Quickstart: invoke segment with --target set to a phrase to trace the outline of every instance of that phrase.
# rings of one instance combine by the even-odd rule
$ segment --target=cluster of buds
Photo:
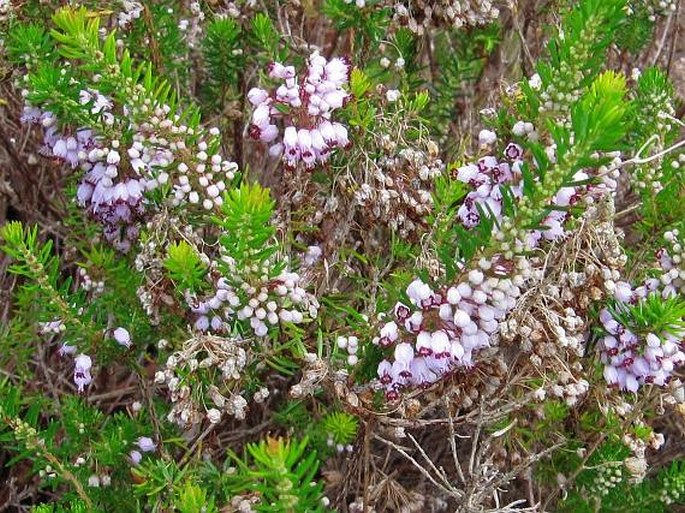
[[[517,121],[512,127],[512,134],[518,137],[526,138],[531,141],[535,141],[539,140],[539,134],[532,123],[523,121]]]
[[[472,27],[485,25],[497,20],[500,11],[491,0],[440,0],[436,1],[418,0],[411,2],[400,2],[394,3],[394,20],[401,25],[406,26],[415,33],[421,34],[432,25],[438,26],[442,25],[453,28]]]
[[[646,4],[649,15],[649,20],[653,22],[656,21],[657,14],[658,15],[664,16],[675,12],[678,4],[676,0],[646,0],[644,3]]]
[[[258,507],[261,502],[260,496],[256,494],[252,494],[248,496],[244,495],[236,495],[231,498],[230,506],[234,509],[231,510],[241,513],[254,513],[258,510],[254,509],[254,508]]]
[[[238,281],[221,277],[216,280],[214,296],[200,302],[188,297],[188,302],[193,313],[197,315],[194,325],[195,329],[202,331],[224,332],[230,329],[229,323],[234,320],[248,321],[256,337],[267,336],[270,327],[276,326],[281,322],[300,324],[308,318],[314,319],[318,314],[319,304],[316,297],[306,291],[301,285],[301,279],[298,273],[284,271],[275,277],[269,277],[271,263],[267,260],[262,265],[262,272]],[[234,271],[228,275],[241,276],[237,269],[228,269]],[[230,268],[233,262],[228,258],[224,258],[225,263]]]
[[[466,197],[457,214],[464,225],[469,228],[479,225],[482,215],[493,216],[500,222],[503,218],[504,187],[506,187],[511,197],[519,199],[523,196],[523,180],[521,169],[523,162],[523,149],[515,143],[511,143],[506,146],[504,153],[504,161],[499,161],[495,156],[485,156],[473,164],[468,164],[458,169],[457,179],[470,185],[473,189]],[[552,210],[542,222],[544,230],[533,230],[528,233],[526,244],[528,249],[536,247],[542,239],[553,241],[562,237],[565,233],[563,224],[569,214],[563,210],[581,200],[583,191],[581,187],[563,187],[553,196],[551,204],[561,208]],[[580,170],[574,177],[575,181],[585,180],[589,176]]]
[[[94,488],[99,488],[100,486],[105,487],[111,486],[111,476],[107,474],[102,474],[100,475],[94,474],[89,476],[87,482],[88,486]]]
[[[43,130],[43,145],[39,151],[44,156],[63,160],[73,168],[77,168],[85,158],[87,154],[96,144],[93,132],[87,129],[78,130],[74,135],[58,133],[58,120],[53,113],[34,107],[25,105],[20,121],[25,124],[32,125],[39,125]]]
[[[586,379],[582,378],[579,379],[570,372],[563,371],[560,375],[557,383],[553,385],[550,389],[551,394],[556,397],[563,400],[569,406],[575,406],[584,395],[586,395],[589,389],[589,383]]]
[[[661,487],[660,499],[664,504],[668,505],[681,503],[682,499],[685,498],[685,474],[681,472],[669,472],[664,478],[662,488]]]
[[[358,337],[354,336],[339,336],[336,341],[336,345],[342,350],[347,351],[347,359],[346,357],[347,364],[352,366],[358,364],[358,358],[357,354],[359,349],[359,344]]]
[[[119,140],[114,139],[106,146],[102,140],[94,141],[87,147],[75,153],[78,163],[85,174],[77,192],[77,200],[80,205],[85,207],[88,212],[103,225],[105,238],[122,252],[127,252],[138,236],[137,222],[143,214],[143,193],[156,185],[145,177],[137,175],[122,167],[122,159]],[[82,106],[89,108],[90,112],[99,116],[104,125],[111,126],[115,123],[112,101],[95,90],[89,89],[80,91],[79,101]]]
[[[77,191],[77,200],[92,216],[103,224],[105,238],[118,249],[123,252],[127,252],[138,236],[137,222],[141,217],[144,211],[143,200],[143,194],[148,187],[148,183],[146,179],[138,177],[120,176],[118,165],[120,161],[118,141],[112,141],[111,148],[104,147],[92,149],[81,166],[86,173]]]
[[[433,206],[431,191],[432,183],[443,172],[444,163],[438,158],[439,150],[435,142],[429,141],[425,144],[425,149],[420,147],[398,149],[396,141],[385,133],[378,142],[385,155],[374,161],[371,170],[367,173],[361,187],[358,183],[349,183],[349,186],[356,189],[354,196],[357,203],[365,208],[361,211],[362,215],[370,217],[374,224],[381,222],[399,233],[403,238],[415,232],[432,210]]]
[[[96,295],[102,294],[104,290],[105,285],[103,280],[94,281],[92,277],[88,273],[87,269],[81,267],[78,271],[79,276],[81,280],[79,286],[86,291],[91,292]]]
[[[660,249],[657,253],[662,271],[660,281],[663,286],[662,293],[662,297],[669,297],[685,293],[685,250],[679,237],[679,230],[675,229],[665,233],[664,237],[667,243],[667,247]]]
[[[641,191],[651,195],[660,192],[663,188],[663,178],[664,178],[661,159],[656,159],[658,160],[640,165],[635,167],[634,172],[635,179],[633,182],[636,188]],[[673,162],[680,166],[680,161],[676,160]]]
[[[53,320],[55,321],[39,322],[39,332],[41,335],[52,334],[59,334],[66,331],[66,325],[60,320]]]
[[[73,168],[80,167],[86,173],[77,191],[77,201],[95,218],[103,224],[105,238],[121,251],[127,251],[139,233],[135,223],[143,211],[143,193],[148,187],[147,179],[136,177],[121,176],[119,167],[121,160],[118,141],[111,141],[111,147],[104,147],[91,130],[85,129],[78,130],[74,135],[62,135],[57,132],[57,120],[53,114],[33,107],[26,107],[22,118],[23,122],[39,124],[44,128],[44,145],[41,151],[43,155],[60,159],[67,163]],[[109,124],[113,118],[111,112],[112,104],[110,100],[95,91],[82,91],[80,104],[89,106],[92,113],[100,116],[104,123]]]
[[[643,73],[637,68],[633,70],[633,77],[637,82],[637,123],[645,128],[645,133],[654,133],[660,136],[651,139],[648,150],[651,155],[662,154],[668,145],[669,138],[678,132],[676,106],[672,89],[666,86],[660,87],[642,87],[643,81],[649,83],[655,76],[653,69]],[[667,157],[652,158],[647,162],[636,165],[632,170],[633,178],[632,184],[641,193],[651,197],[662,190],[664,186],[664,171],[669,164],[674,169],[678,169],[685,161],[685,154],[677,155],[673,154]]]
[[[188,48],[193,49],[198,48],[202,36],[205,17],[200,1],[194,0],[188,3],[188,8],[190,16],[188,20],[188,18],[181,19],[178,25],[179,29],[183,35]]]
[[[458,169],[456,178],[469,185],[474,189],[468,193],[458,211],[458,215],[464,226],[471,228],[481,223],[481,214],[492,215],[498,219],[502,218],[503,194],[502,186],[506,184],[514,197],[520,198],[522,194],[522,178],[521,167],[523,163],[523,148],[513,143],[507,146],[504,153],[506,160],[499,162],[495,156],[486,156],[480,159],[474,164],[468,164]]]
[[[566,117],[572,105],[580,99],[583,90],[577,88],[569,87],[569,83],[574,84],[581,83],[584,77],[582,70],[571,66],[565,61],[561,61],[559,72],[552,74],[551,83],[540,89],[540,98],[541,100],[540,111],[556,113],[559,117],[559,121],[565,123],[571,123]]]
[[[272,92],[258,88],[251,89],[248,93],[248,99],[255,108],[249,130],[250,137],[270,144],[269,154],[274,157],[282,155],[286,166],[293,168],[301,161],[308,168],[327,161],[334,149],[348,146],[349,142],[346,126],[331,120],[332,113],[343,106],[350,96],[344,88],[349,80],[351,65],[343,58],[334,58],[329,61],[315,51],[309,58],[306,74],[298,79],[295,68],[278,63],[272,63],[269,68],[269,77],[284,81]]]
[[[133,465],[137,465],[141,462],[142,458],[142,453],[150,452],[154,452],[157,448],[157,446],[152,438],[143,436],[142,436],[137,439],[136,444],[139,449],[134,449],[130,451],[129,456],[130,461]]]
[[[641,385],[650,384],[664,387],[671,379],[675,369],[685,363],[685,354],[681,345],[681,341],[685,333],[676,333],[672,330],[665,330],[660,333],[648,333],[643,337],[632,331],[615,317],[609,309],[603,309],[598,316],[607,334],[600,340],[599,347],[601,360],[604,365],[604,376],[608,384],[635,393]],[[619,314],[630,305],[637,305],[646,299],[649,294],[658,293],[659,280],[650,279],[642,286],[634,288],[627,282],[618,282],[614,284],[613,294],[616,301],[616,310]]]
[[[218,423],[223,412],[239,419],[244,419],[247,403],[240,393],[233,391],[242,377],[242,372],[248,363],[248,354],[243,347],[243,341],[235,338],[226,338],[203,334],[194,337],[184,343],[183,348],[168,357],[165,370],[156,372],[154,381],[158,384],[165,384],[170,393],[170,398],[173,406],[166,419],[184,428],[189,428],[200,423],[205,418],[212,423]],[[214,383],[218,378],[220,383]]]
[[[525,279],[519,275],[513,278],[503,277],[507,270],[500,264],[484,261],[485,272],[477,268],[465,274],[465,279],[446,289],[435,291],[427,284],[417,279],[408,286],[406,293],[413,307],[397,302],[394,311],[395,319],[385,324],[373,342],[383,348],[394,348],[392,361],[385,359],[378,366],[378,378],[389,400],[397,399],[402,389],[419,386],[428,386],[459,369],[473,367],[475,353],[493,345],[493,336],[498,332],[499,324],[514,307]]]
[[[171,110],[168,105],[159,106],[152,108],[143,105],[139,110],[149,113],[149,119],[145,122],[133,125],[135,132],[132,146],[127,150],[131,166],[136,172],[148,177],[155,185],[166,184],[170,179],[170,173],[173,174],[173,190],[172,205],[177,206],[184,204],[201,205],[207,211],[220,207],[223,202],[221,194],[226,188],[226,182],[230,182],[235,178],[238,168],[236,163],[223,158],[218,149],[220,145],[219,130],[214,127],[206,131],[202,128],[192,128],[182,123],[179,114],[170,115]]]
[[[620,484],[624,481],[623,462],[621,461],[609,461],[603,463],[597,467],[596,474],[588,491],[594,496],[606,496],[612,489]]]
[[[144,9],[142,4],[138,1],[126,0],[120,0],[123,10],[117,14],[117,25],[122,29],[127,29],[133,22],[141,17]]]

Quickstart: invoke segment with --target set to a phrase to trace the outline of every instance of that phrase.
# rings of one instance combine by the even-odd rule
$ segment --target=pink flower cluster
[[[474,190],[468,193],[458,212],[458,216],[466,227],[473,227],[479,224],[481,220],[481,213],[478,208],[484,213],[490,213],[499,219],[502,215],[502,206],[503,200],[502,185],[508,184],[513,195],[519,199],[522,195],[521,169],[523,153],[522,147],[515,144],[510,144],[505,151],[506,161],[499,162],[496,157],[487,156],[480,159],[474,164],[468,164],[458,169],[457,179],[470,185]]]
[[[140,177],[121,176],[119,168],[120,157],[118,143],[114,142],[111,148],[103,147],[91,149],[81,166],[86,173],[77,191],[78,204],[85,207],[88,212],[103,225],[105,238],[118,249],[126,253],[138,236],[137,222],[144,212],[143,193],[150,188],[148,180]]]
[[[226,188],[226,180],[233,180],[238,165],[223,158],[217,151],[220,145],[218,129],[193,128],[182,124],[180,114],[173,114],[169,105],[148,105],[150,100],[143,100],[141,105],[122,105],[122,115],[115,117],[113,101],[94,89],[80,90],[79,103],[92,116],[96,127],[113,127],[132,136],[132,143],[124,148],[118,140],[106,140],[88,129],[78,129],[74,135],[60,135],[57,130],[57,120],[53,114],[27,105],[22,118],[23,122],[39,124],[44,128],[44,155],[61,159],[69,163],[72,168],[80,167],[85,173],[77,192],[77,201],[104,226],[104,234],[108,241],[123,252],[128,251],[138,235],[138,224],[144,212],[144,193],[167,183],[172,185],[170,203],[174,206],[199,204],[207,211],[220,207],[223,202],[222,193]]]
[[[640,386],[646,384],[665,385],[670,379],[675,369],[685,363],[685,354],[683,350],[682,342],[685,332],[677,334],[667,331],[660,333],[648,333],[644,338],[633,332],[617,320],[608,309],[603,309],[598,316],[607,334],[600,340],[599,347],[601,360],[604,365],[604,377],[608,384],[635,393]],[[643,286],[632,288],[629,283],[621,282],[615,283],[614,296],[617,301],[616,307],[620,309],[623,304],[626,309],[629,304],[638,304],[650,294],[659,293],[660,282],[656,279],[649,279]]]
[[[38,108],[25,105],[23,113],[20,119],[22,123],[40,125],[43,129],[43,145],[39,152],[46,157],[55,157],[63,160],[75,168],[79,166],[86,153],[96,146],[93,131],[86,129],[79,130],[73,135],[63,135],[58,132],[58,126],[56,117],[50,112],[45,112]]]
[[[269,77],[283,81],[273,92],[258,88],[251,89],[248,93],[248,99],[255,108],[248,134],[253,138],[271,144],[269,154],[274,157],[282,156],[286,166],[293,168],[301,161],[308,169],[327,161],[334,149],[349,145],[347,128],[338,122],[330,121],[334,110],[342,107],[350,95],[344,88],[349,80],[351,65],[343,58],[334,58],[329,61],[315,51],[309,58],[306,74],[298,79],[295,68],[278,63],[272,63],[269,68]],[[283,133],[280,139],[281,129],[282,124]]]
[[[523,149],[515,143],[509,143],[504,152],[505,160],[499,161],[495,156],[487,156],[480,159],[474,164],[468,164],[458,169],[457,179],[474,187],[467,195],[457,214],[466,228],[474,227],[480,223],[482,215],[491,215],[501,221],[503,214],[503,187],[507,187],[514,198],[520,199],[523,194],[523,182],[521,170],[523,163]],[[565,234],[563,224],[569,214],[562,210],[552,210],[542,223],[547,229],[530,231],[527,242],[529,249],[536,247],[543,238],[550,241],[557,240]],[[582,192],[579,187],[562,187],[553,198],[552,204],[558,207],[568,207],[580,200]],[[584,172],[578,172],[573,178],[577,181],[589,178]]]
[[[77,202],[104,226],[103,232],[107,240],[122,252],[127,252],[138,235],[137,221],[143,213],[143,193],[152,185],[146,178],[123,176],[119,168],[121,160],[118,141],[112,141],[109,148],[104,146],[91,130],[81,128],[73,135],[65,135],[57,133],[57,120],[53,114],[33,107],[26,107],[22,118],[23,122],[40,124],[44,129],[44,146],[41,151],[45,156],[60,158],[74,168],[79,167],[86,172],[77,190]],[[92,102],[91,113],[100,115],[107,124],[111,118],[111,102],[104,96],[86,91],[82,91],[81,99],[82,103]]]
[[[492,268],[490,277],[480,270],[471,270],[466,279],[446,289],[435,291],[427,284],[418,279],[409,284],[406,292],[412,307],[398,302],[394,310],[395,319],[385,324],[373,342],[383,348],[393,348],[393,358],[384,360],[378,366],[378,379],[389,400],[396,400],[403,389],[419,386],[428,386],[460,368],[468,368],[474,366],[474,355],[478,350],[491,346],[492,338],[498,331],[499,323],[514,306],[521,292],[522,278],[502,278],[494,273],[506,270]]]

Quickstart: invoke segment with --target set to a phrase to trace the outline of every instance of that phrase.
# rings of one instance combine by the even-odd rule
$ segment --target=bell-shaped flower
[[[122,327],[117,327],[113,332],[113,336],[116,342],[121,345],[127,348],[130,348],[132,344],[131,338],[129,333],[126,329]]]
[[[443,330],[439,330],[434,332],[430,335],[431,339],[430,346],[436,358],[442,358],[450,356],[451,344],[448,336]]]
[[[424,356],[428,356],[432,354],[434,350],[432,343],[432,337],[430,333],[426,331],[421,331],[416,338],[416,350],[419,355]]]
[[[81,354],[75,358],[74,363],[75,363],[74,370],[74,381],[78,388],[78,392],[83,392],[85,387],[89,385],[92,381],[90,370],[92,366],[92,359],[87,355]]]
[[[437,381],[438,377],[428,366],[424,358],[414,358],[410,365],[410,370],[412,374],[412,381],[419,386],[427,387]]]
[[[378,366],[377,374],[379,379],[382,384],[387,385],[392,383],[392,364],[387,360],[382,360]]]

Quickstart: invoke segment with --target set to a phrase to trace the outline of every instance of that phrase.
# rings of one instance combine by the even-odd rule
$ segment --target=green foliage
[[[629,470],[623,463],[630,455],[629,450],[620,443],[605,443],[589,458],[578,476],[574,487],[560,506],[559,511],[571,513],[582,512],[615,513],[627,511],[638,513],[664,513],[675,510],[673,506],[685,503],[685,465],[682,460],[677,460],[642,480],[633,479]]]
[[[629,328],[633,333],[644,336],[650,333],[660,336],[667,333],[680,338],[685,332],[685,298],[678,296],[663,298],[659,293],[652,293],[643,300],[639,301],[635,304],[627,304],[616,302],[609,308],[613,316],[623,325]]]
[[[108,283],[104,294],[88,298],[82,289],[75,288],[70,275],[61,280],[60,261],[54,255],[52,242],[49,238],[43,245],[38,241],[38,227],[26,228],[19,222],[9,222],[0,229],[0,237],[4,242],[0,249],[12,258],[14,262],[8,270],[24,278],[15,306],[15,316],[5,330],[0,331],[0,339],[13,337],[19,345],[21,341],[34,340],[40,322],[60,321],[66,326],[62,340],[84,352],[89,352],[96,348],[103,363],[120,356],[121,347],[109,340],[103,345],[103,333],[110,323],[117,319],[123,324],[124,319],[130,332],[134,334],[141,347],[151,328],[150,322],[143,313],[135,291],[140,283],[140,276],[131,272],[126,262],[116,257],[111,249],[96,247],[84,252],[88,260],[87,269],[92,277]],[[15,364],[22,365],[21,352],[5,355],[8,360],[15,357],[20,358]]]
[[[41,245],[38,241],[38,227],[26,228],[18,221],[11,221],[0,228],[0,237],[4,242],[0,249],[18,262],[10,266],[10,272],[37,281],[43,281],[54,288],[58,273],[58,260],[52,255],[52,241],[48,240],[45,244]]]
[[[58,206],[67,214],[47,236],[37,227],[9,221],[0,230],[11,290],[6,322],[0,326],[0,459],[37,492],[31,498],[50,498],[55,503],[34,505],[42,513],[143,510],[217,513],[234,507],[236,495],[257,502],[252,507],[263,512],[324,512],[320,460],[343,461],[328,444],[351,445],[358,437],[360,420],[338,403],[349,385],[364,410],[364,429],[374,437],[374,407],[386,426],[410,426],[417,405],[421,422],[435,420],[436,408],[425,408],[427,395],[418,390],[396,409],[370,381],[393,350],[370,343],[396,301],[408,302],[405,285],[418,276],[441,294],[478,260],[495,256],[506,266],[528,252],[521,244],[531,229],[542,229],[554,196],[563,187],[593,183],[574,179],[580,169],[594,176],[618,149],[627,154],[641,147],[646,158],[672,145],[682,126],[675,120],[675,92],[665,73],[648,68],[633,87],[622,75],[605,70],[609,47],[625,65],[621,48],[641,50],[653,33],[642,4],[626,16],[624,0],[583,0],[551,3],[567,12],[548,46],[548,57],[535,65],[543,86],[535,88],[527,81],[504,92],[505,107],[487,120],[500,142],[469,156],[456,120],[469,106],[489,58],[497,48],[518,68],[519,31],[505,32],[499,23],[459,30],[428,26],[419,36],[393,19],[394,7],[374,0],[361,7],[346,0],[253,6],[254,2],[199,2],[198,32],[184,31],[189,6],[170,0],[143,1],[140,17],[111,31],[121,10],[120,0],[80,2],[81,7],[55,8],[38,0],[26,0],[4,34],[7,62],[15,69],[8,86],[27,90],[28,103],[58,116],[61,131],[92,128],[104,145],[115,140],[126,150],[162,108],[183,138],[159,132],[177,152],[167,164],[169,180],[144,194],[140,245],[125,256],[101,243],[101,233],[72,200]],[[653,388],[630,404],[646,423],[633,422],[606,409],[620,392],[604,388],[598,362],[579,360],[560,348],[552,355],[573,373],[557,381],[556,370],[536,366],[540,374],[531,379],[518,371],[530,368],[520,349],[503,338],[500,352],[508,371],[489,380],[499,388],[495,395],[450,393],[464,390],[461,375],[436,391],[457,399],[458,429],[474,443],[472,461],[488,453],[477,445],[487,439],[467,432],[485,398],[506,399],[512,408],[477,426],[513,456],[531,456],[558,440],[564,444],[527,468],[541,496],[553,491],[545,509],[562,511],[667,511],[671,504],[685,501],[685,464],[654,470],[641,484],[629,470],[631,453],[622,441],[624,434],[649,443],[656,429]],[[266,162],[262,147],[242,140],[252,110],[244,92],[267,81],[263,66],[274,60],[297,67],[317,47],[327,57],[346,54],[353,66],[348,88],[352,96],[331,119],[349,128],[350,148],[338,148],[332,158],[315,170],[281,169]],[[502,185],[502,220],[490,215],[490,207],[479,207],[482,221],[475,229],[464,229],[456,213],[473,185],[455,179],[457,167],[491,152],[502,154],[498,145],[513,140],[524,145],[523,198],[517,199],[509,186]],[[195,158],[187,178],[197,179],[232,142],[235,158],[259,178],[280,179],[273,195],[262,185],[245,181],[238,188],[227,187],[220,210],[211,214],[167,201],[178,185],[172,173]],[[677,155],[663,156],[643,168],[658,169],[665,189],[640,191],[641,232],[650,240],[681,221],[683,179]],[[638,335],[685,332],[685,300],[653,295],[635,304],[611,306],[617,319]],[[432,213],[411,220],[419,229],[409,235],[359,214],[382,204],[359,205],[354,196],[363,185],[411,205],[415,191],[432,195]],[[518,382],[537,389],[586,377],[592,389],[576,404],[558,397],[521,405]],[[57,347],[65,343],[93,357],[93,385],[81,396],[72,384],[73,358],[57,356]],[[267,334],[253,337],[239,307],[274,295]],[[269,399],[248,406],[246,418],[230,419],[229,408],[211,392],[253,399],[257,388],[268,387]],[[80,103],[79,91],[95,88],[113,101],[112,124]],[[309,286],[322,307],[305,324],[285,321]],[[229,283],[232,303],[186,309],[183,300],[205,302],[221,279]],[[221,311],[225,325],[200,333],[195,310]],[[356,365],[331,341],[353,333],[360,340]],[[421,177],[422,155],[450,163],[440,177]],[[56,173],[72,199],[86,168]],[[138,437],[153,436],[158,449],[142,454],[140,465],[131,461]],[[582,317],[586,307],[562,296],[563,305],[548,304],[550,318],[571,306]],[[539,137],[512,136],[512,123],[531,121]],[[41,322],[63,320],[66,330],[37,336]],[[380,509],[385,491],[346,490],[341,500],[375,494]],[[295,400],[287,392],[300,376],[311,396]],[[311,244],[321,245],[322,259],[309,265],[301,254]],[[199,413],[183,436],[168,421]],[[229,138],[203,127],[200,110],[214,125],[230,125]],[[113,328],[125,327],[131,335],[131,349],[113,340]],[[433,331],[438,320],[427,306],[419,329]],[[503,83],[529,73],[527,60],[519,69],[505,69]],[[553,269],[541,244],[530,262]],[[31,151],[38,126],[22,139],[21,152]],[[296,121],[311,129],[315,122],[295,106]],[[478,367],[467,377],[475,386],[481,385],[485,369]],[[531,269],[531,281],[522,275],[522,302],[539,269]],[[135,176],[124,150],[121,176]],[[46,160],[37,184],[58,168]],[[265,425],[290,438],[264,438]],[[556,500],[560,475],[567,479],[563,499]],[[240,347],[236,357],[222,353],[230,341]],[[494,270],[487,261],[482,266],[488,286]],[[642,253],[635,273],[649,275]],[[183,362],[168,357],[196,351]],[[371,461],[382,462],[371,443]]]
[[[397,30],[393,38],[394,47],[405,63],[403,67],[404,72],[411,77],[415,73],[419,71],[418,56],[420,49],[418,36],[412,32],[407,28],[402,28]],[[409,84],[416,86],[419,84]]]
[[[552,109],[546,108],[554,114],[559,110],[564,111],[568,108],[569,99],[574,100],[591,84],[603,66],[607,47],[611,44],[614,35],[625,19],[625,0],[583,0],[570,10],[562,23],[562,27],[557,37],[550,40],[547,46],[549,53],[549,60],[539,61],[536,68],[543,84],[540,92],[533,90],[527,83],[522,86],[530,109],[527,117],[535,118],[541,105],[547,102],[555,104]]]
[[[574,483],[574,489],[563,503],[561,511],[595,511],[595,501],[602,501],[605,496],[613,492],[617,486],[623,487],[627,481],[622,461],[630,454],[628,448],[617,442],[605,442],[582,464],[582,468]]]
[[[563,126],[550,123],[549,127],[556,143],[557,163],[552,166],[539,145],[531,143],[529,146],[536,156],[537,168],[537,177],[524,166],[522,170],[524,181],[524,197],[516,207],[516,215],[513,222],[514,226],[543,229],[540,223],[550,213],[549,202],[562,186],[575,186],[573,178],[578,171],[588,165],[596,166],[601,163],[590,157],[594,152],[615,150],[628,128],[628,116],[630,107],[625,100],[626,84],[623,76],[610,72],[605,72],[596,78],[583,96],[571,109],[571,130]]]
[[[139,19],[133,21],[128,31],[118,33],[118,37],[122,38],[127,48],[135,49],[137,58],[153,63],[156,73],[164,76],[167,80],[181,91],[186,90],[190,77],[191,51],[180,28],[178,17],[183,8],[175,0],[157,0],[145,4],[142,14]]]
[[[0,324],[0,347],[4,348],[0,357],[0,367],[6,368],[13,367],[16,375],[22,379],[31,379],[32,371],[30,363],[35,354],[35,348],[31,345],[35,340],[35,332],[33,323],[23,316],[14,316],[5,323]]]
[[[175,502],[175,506],[180,513],[196,513],[200,511],[204,513],[214,513],[218,511],[215,505],[213,497],[208,496],[208,491],[198,485],[188,481],[182,489],[179,498]]]
[[[632,53],[636,54],[647,46],[651,40],[655,25],[654,21],[651,20],[647,2],[637,0],[627,1],[627,8],[633,12],[626,17],[625,21],[619,28],[616,35],[616,41],[619,47],[627,50]]]
[[[222,217],[214,217],[213,221],[224,230],[219,240],[222,247],[240,268],[266,261],[274,256],[279,248],[274,242],[275,229],[270,223],[275,203],[270,197],[269,191],[257,183],[253,184],[243,183],[240,187],[227,192],[221,209]]]
[[[33,65],[39,57],[48,57],[52,56],[54,49],[51,41],[43,26],[32,23],[14,25],[8,35],[7,47],[8,51],[8,57],[13,64],[20,65]]]
[[[459,258],[470,258],[475,252],[476,248],[485,244],[489,234],[484,232],[486,228],[470,231],[463,229],[458,222],[457,213],[461,200],[467,195],[467,185],[448,174],[438,178],[435,183],[433,198],[435,209],[430,221],[435,228],[433,235],[436,247],[436,253],[441,261],[446,267],[447,278],[450,279],[455,276],[458,271]],[[491,230],[491,225],[486,221],[484,225]]]
[[[52,38],[60,43],[59,54],[68,59],[88,60],[99,52],[101,47],[99,34],[100,20],[97,16],[91,16],[89,12],[84,6],[76,10],[67,8],[58,10],[51,19],[57,28],[50,31]]]
[[[356,68],[352,70],[350,78],[350,91],[354,99],[346,109],[350,126],[359,128],[361,134],[366,135],[368,130],[372,129],[376,121],[376,116],[378,112],[375,102],[368,97],[371,93],[373,82],[370,78],[364,71]]]
[[[38,227],[26,228],[19,222],[15,221],[6,224],[0,228],[0,239],[5,240],[0,249],[15,261],[9,268],[10,272],[28,279],[22,287],[26,294],[33,299],[32,306],[40,309],[41,320],[51,320],[55,317],[61,319],[64,323],[77,329],[83,329],[83,324],[74,310],[65,298],[69,293],[71,283],[68,279],[58,285],[59,271],[59,260],[53,256],[52,241],[48,240],[42,245],[38,240]],[[35,304],[36,299],[41,302]]]
[[[610,151],[616,149],[627,130],[627,119],[630,111],[630,107],[625,100],[627,90],[625,78],[621,75],[608,71],[598,76],[591,85],[588,92],[572,110],[572,120],[573,132],[576,138],[575,143],[580,145],[589,153],[593,151]]]
[[[185,487],[186,471],[179,468],[175,462],[158,459],[149,459],[132,469],[132,472],[136,478],[137,483],[134,488],[135,494],[141,498],[148,497],[155,497],[155,502],[160,505],[171,505],[176,495],[181,495],[181,491]]]
[[[77,499],[70,501],[66,504],[49,504],[45,503],[37,506],[32,509],[32,513],[88,513],[91,511],[86,504],[82,500]]]
[[[367,8],[363,9],[358,8],[353,2],[349,3],[344,0],[325,0],[322,6],[322,13],[331,19],[338,31],[350,31],[354,36],[354,50],[360,50],[367,52],[373,47],[373,43],[378,43],[385,34],[387,29],[390,9],[386,7],[380,9],[375,6],[378,0],[367,0]]]
[[[169,276],[181,290],[188,290],[194,291],[201,287],[205,276],[207,272],[206,266],[194,248],[184,240],[174,243],[172,243],[167,247],[168,255],[164,263],[165,268],[169,271]]]
[[[243,48],[243,39],[245,35],[239,25],[230,18],[212,20],[207,29],[202,45],[203,54],[207,68],[206,96],[210,103],[220,108],[229,96],[235,95],[239,92],[236,88],[245,67],[245,56]]]
[[[637,84],[634,101],[635,107],[635,119],[632,136],[635,143],[645,142],[650,136],[658,134],[661,138],[665,137],[662,143],[669,144],[677,137],[677,129],[664,130],[664,114],[670,114],[674,100],[674,88],[667,75],[658,68],[652,67],[641,72]]]
[[[116,501],[118,511],[127,512],[136,510],[135,505],[131,503],[128,451],[136,437],[151,430],[148,420],[144,415],[134,419],[123,414],[105,415],[81,397],[67,396],[57,402],[47,398],[33,397],[27,400],[21,390],[4,380],[0,385],[0,443],[14,455],[6,464],[11,467],[27,460],[33,462],[31,473],[41,478],[41,487],[55,490],[64,487],[70,491],[64,495],[64,502],[54,511],[68,511],[72,508],[79,508],[79,502],[87,504],[87,511],[106,511],[107,505]],[[88,481],[97,472],[102,472],[110,477],[111,485],[100,489],[89,486]],[[71,501],[78,496],[80,501]],[[80,458],[82,463],[75,463]]]
[[[501,27],[495,23],[483,27],[479,27],[472,30],[467,38],[454,29],[436,35],[435,44],[435,66],[433,70],[435,91],[431,92],[432,100],[427,117],[432,133],[444,136],[448,130],[453,130],[452,122],[455,115],[455,109],[459,113],[461,103],[466,101],[469,89],[480,77],[485,67],[488,56],[494,52],[502,41]],[[445,141],[451,151],[460,142],[455,138],[453,143],[451,139]]]
[[[118,51],[116,32],[109,32],[104,39],[100,37],[101,23],[98,16],[83,8],[61,8],[52,17],[55,28],[49,32],[56,45],[58,54],[73,64],[62,69],[53,65],[48,55],[41,55],[41,65],[29,76],[30,92],[27,98],[32,104],[53,112],[63,123],[91,127],[101,134],[114,139],[128,141],[131,136],[131,124],[147,120],[149,107],[167,105],[171,111],[176,110],[176,97],[171,84],[153,72],[153,63],[142,60],[136,63],[129,49]],[[78,96],[79,89],[94,88],[113,99],[116,104],[127,105],[128,119],[123,116],[115,126],[105,125],[98,116],[81,107]],[[197,127],[200,119],[197,107],[192,104],[180,113],[180,120],[191,128]],[[15,48],[13,52],[20,52],[22,48]]]
[[[362,98],[372,88],[372,84],[368,76],[361,70],[357,68],[352,70],[350,78],[350,91],[353,96],[357,98]]]
[[[280,37],[273,23],[269,16],[264,13],[257,13],[252,22],[252,35],[258,45],[266,52],[268,57],[274,60],[279,60],[279,54]]]
[[[258,443],[247,444],[246,449],[250,461],[244,461],[236,456],[231,455],[238,467],[235,476],[226,476],[225,485],[230,494],[258,493],[261,498],[260,503],[254,506],[255,511],[275,513],[283,512],[304,513],[325,511],[322,501],[323,497],[323,484],[313,481],[319,466],[316,451],[308,450],[308,440],[285,440],[281,438],[269,438]]]
[[[323,428],[325,432],[330,434],[336,444],[348,445],[356,438],[358,427],[358,420],[348,413],[341,411],[337,411],[328,414],[323,420]]]
[[[680,122],[674,117],[676,113],[676,102],[673,86],[667,75],[657,68],[648,68],[641,73],[634,92],[634,119],[629,139],[636,152],[640,150],[640,158],[652,160],[631,166],[630,171],[641,200],[640,211],[640,221],[636,227],[642,234],[648,240],[680,220],[685,212],[681,198],[683,187],[683,174],[680,170],[681,154],[667,154],[660,158],[648,158],[669,148],[676,140],[680,131]]]
[[[519,419],[513,419],[508,416],[490,426],[488,431],[500,433],[507,444],[511,444],[517,451],[521,446],[532,453],[536,447],[547,444],[547,438],[554,434],[562,433],[564,429],[564,423],[570,415],[570,408],[564,401],[554,398],[547,398],[542,405],[534,404],[530,405],[530,410],[525,410]]]
[[[672,462],[668,467],[661,470],[655,480],[657,484],[655,488],[660,492],[660,500],[668,506],[672,504],[685,504],[685,460],[680,459]]]
[[[274,413],[273,417],[275,422],[279,425],[296,433],[305,433],[307,429],[312,426],[312,417],[306,406],[302,401],[291,400],[284,403],[281,408],[277,409]]]

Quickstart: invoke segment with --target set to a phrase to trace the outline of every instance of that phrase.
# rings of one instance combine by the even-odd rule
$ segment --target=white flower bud
[[[207,411],[207,417],[211,424],[216,424],[220,421],[221,417],[221,413],[218,409],[214,408],[213,408]]]

